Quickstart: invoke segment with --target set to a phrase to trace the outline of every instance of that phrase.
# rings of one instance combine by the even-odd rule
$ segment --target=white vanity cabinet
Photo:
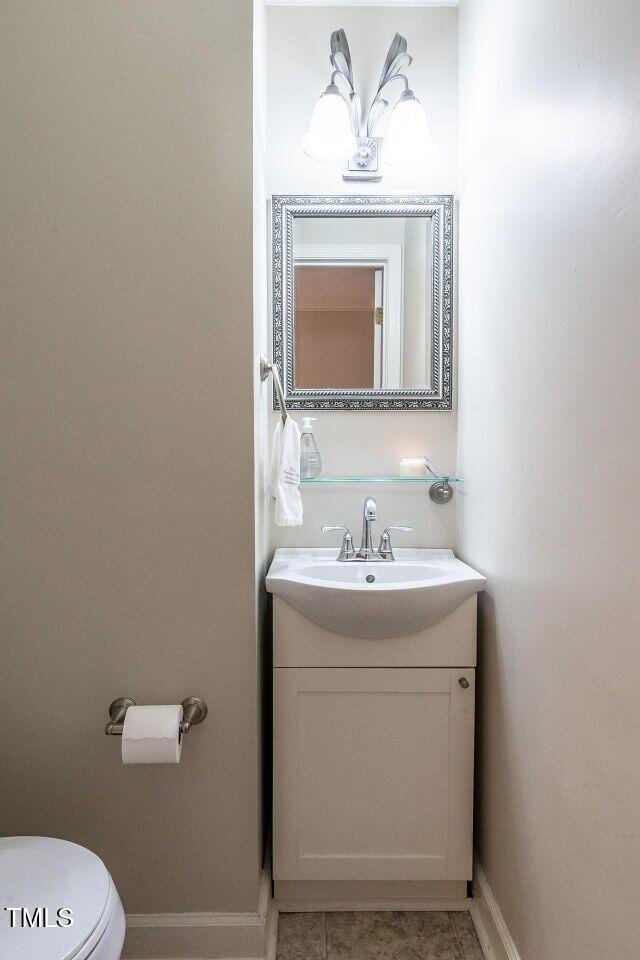
[[[280,598],[274,596],[274,744],[273,865],[276,896],[286,899],[385,897],[464,897],[472,872],[473,755],[476,645],[476,597],[471,597],[436,625],[412,636],[382,640],[360,639],[337,635],[307,620]]]

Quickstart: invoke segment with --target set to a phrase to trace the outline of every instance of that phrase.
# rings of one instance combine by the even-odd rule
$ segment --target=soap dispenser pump
[[[300,444],[300,475],[301,479],[312,479],[318,477],[322,469],[322,459],[315,439],[312,422],[318,418],[304,417],[303,421]]]

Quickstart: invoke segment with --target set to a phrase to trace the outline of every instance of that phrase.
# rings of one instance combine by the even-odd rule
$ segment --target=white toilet
[[[98,856],[81,846],[64,840],[41,837],[11,837],[0,839],[0,958],[6,960],[120,960],[125,931],[125,915],[118,893],[107,869]]]

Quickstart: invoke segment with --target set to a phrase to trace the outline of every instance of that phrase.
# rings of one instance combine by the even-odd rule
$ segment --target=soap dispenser
[[[320,473],[322,469],[322,459],[315,439],[312,422],[318,418],[304,417],[303,421],[300,444],[300,475],[301,479],[312,479],[317,477]]]

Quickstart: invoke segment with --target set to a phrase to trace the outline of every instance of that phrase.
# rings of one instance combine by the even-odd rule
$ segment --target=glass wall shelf
[[[343,476],[339,477],[335,476],[319,476],[315,478],[301,480],[301,484],[334,483],[388,483],[431,484],[447,482],[451,484],[458,483],[463,483],[462,478],[452,477],[425,477],[403,476]]]

